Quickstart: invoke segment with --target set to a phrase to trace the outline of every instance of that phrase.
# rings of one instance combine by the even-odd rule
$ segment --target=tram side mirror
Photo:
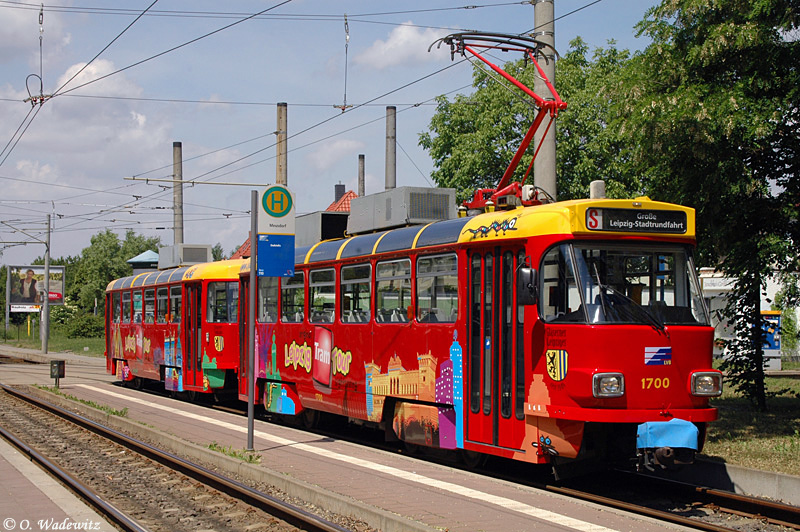
[[[538,303],[538,274],[537,270],[526,265],[524,265],[518,268],[517,275],[517,303],[520,305],[533,305]]]

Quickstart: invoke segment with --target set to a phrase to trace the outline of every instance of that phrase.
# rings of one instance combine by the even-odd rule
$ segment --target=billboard
[[[10,305],[10,312],[38,312],[44,300],[45,294],[45,268],[41,265],[36,266],[8,266],[7,285],[7,300]],[[49,266],[49,305],[64,305],[65,266]]]

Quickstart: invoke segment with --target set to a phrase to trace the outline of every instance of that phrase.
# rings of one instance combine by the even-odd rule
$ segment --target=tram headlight
[[[691,394],[696,396],[709,397],[716,397],[722,395],[722,377],[721,373],[715,372],[694,372],[691,376]]]
[[[593,376],[593,395],[597,398],[614,398],[623,396],[625,392],[624,377],[622,373],[598,373]]]

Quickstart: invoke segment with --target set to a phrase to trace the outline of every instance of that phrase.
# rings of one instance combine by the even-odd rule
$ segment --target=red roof
[[[325,210],[329,212],[331,211],[336,212],[350,212],[350,202],[352,198],[356,198],[359,196],[351,190],[346,192],[339,200],[335,201]]]
[[[232,255],[229,259],[238,259],[249,258],[251,254],[250,252],[251,248],[250,237],[249,232],[246,240]]]

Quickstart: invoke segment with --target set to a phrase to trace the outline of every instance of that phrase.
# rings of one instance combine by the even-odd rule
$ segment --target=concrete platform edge
[[[332,512],[362,520],[372,527],[385,532],[441,532],[441,530],[390,512],[363,503],[271,470],[266,466],[249,464],[205,448],[178,437],[141,424],[126,418],[109,414],[89,406],[32,386],[27,386],[28,393],[110,427],[143,440],[151,441],[170,452],[216,466],[228,474],[235,474],[253,481],[271,485],[281,490],[288,495],[308,502]]]

